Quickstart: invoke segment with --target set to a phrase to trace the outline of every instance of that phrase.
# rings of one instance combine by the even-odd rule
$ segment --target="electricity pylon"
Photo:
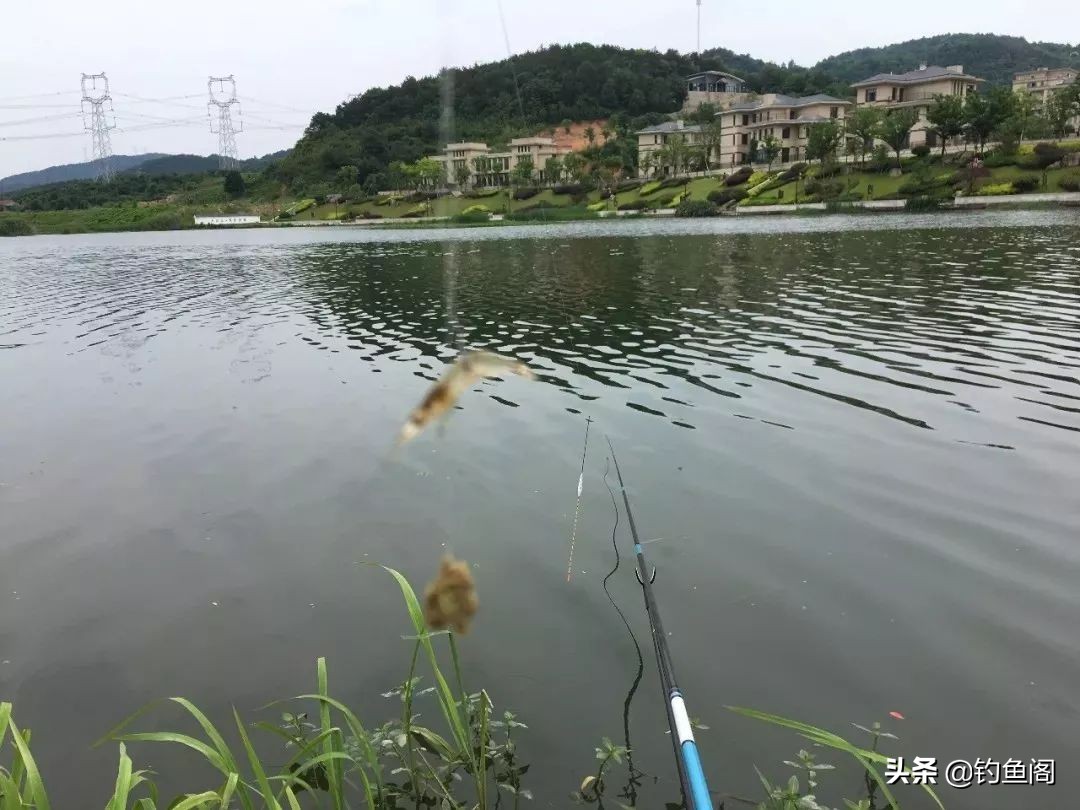
[[[242,123],[240,105],[236,92],[236,83],[233,75],[222,77],[209,77],[208,84],[209,101],[208,106],[211,132],[219,135],[219,164],[221,169],[235,169],[238,165],[238,155],[235,134],[242,131]],[[235,106],[238,120],[234,123],[232,111]]]
[[[104,182],[110,182],[114,173],[111,163],[112,152],[109,131],[116,126],[113,115],[113,109],[108,80],[105,73],[93,74],[82,74],[81,81],[82,98],[81,105],[85,129],[91,133],[91,148],[93,159],[98,164],[98,178]]]

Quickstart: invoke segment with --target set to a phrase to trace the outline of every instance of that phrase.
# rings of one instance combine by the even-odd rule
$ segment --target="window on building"
[[[747,113],[742,116],[742,125],[745,126],[749,125],[750,121],[750,117]]]
[[[654,139],[653,143],[656,144],[660,143],[659,142],[659,137],[658,135],[654,135]]]
[[[789,139],[791,135],[791,127],[784,127],[782,130],[782,139]]]
[[[792,109],[789,113],[789,120],[793,120],[797,118],[798,114],[796,110]]]
[[[897,97],[897,88],[892,86],[891,91],[891,100],[895,101]]]
[[[864,101],[869,103],[870,102],[875,102],[877,99],[877,93],[876,89],[866,89],[864,95]]]
[[[834,119],[838,118],[839,114],[839,109],[836,105],[830,108],[830,118]]]
[[[749,138],[748,133],[742,133],[741,138],[741,144],[746,146],[749,142]]]

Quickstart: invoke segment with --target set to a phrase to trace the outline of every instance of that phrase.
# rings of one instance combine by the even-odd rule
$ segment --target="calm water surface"
[[[1080,214],[1032,213],[574,225],[453,231],[253,231],[11,239],[0,242],[0,696],[33,735],[57,807],[99,806],[110,792],[116,751],[88,744],[150,698],[185,694],[217,718],[311,689],[316,656],[329,657],[332,690],[376,721],[397,709],[378,695],[404,677],[408,624],[393,582],[365,562],[389,563],[423,584],[447,548],[474,564],[483,606],[464,648],[469,678],[531,726],[523,743],[538,807],[560,807],[588,770],[600,735],[623,738],[623,702],[639,666],[632,642],[600,584],[615,563],[603,433],[615,442],[658,576],[655,584],[689,706],[711,728],[699,735],[712,785],[719,794],[759,796],[753,765],[780,779],[799,738],[726,712],[724,704],[755,706],[853,734],[850,722],[886,721],[910,756],[1057,758],[1058,787],[943,789],[947,807],[1000,810],[1075,806],[1080,692]],[[454,316],[468,342],[526,358],[542,381],[487,381],[468,393],[448,423],[392,457],[389,439],[452,352]],[[654,666],[630,706],[631,744],[644,771],[640,807],[677,797]],[[610,585],[647,653],[647,629],[622,523],[618,538],[624,558]],[[144,746],[136,761],[198,789],[214,784],[183,755]],[[585,416],[594,418],[571,582],[565,576]],[[858,774],[842,769],[825,782],[829,800],[858,794]],[[163,710],[146,724],[176,727],[182,719]]]

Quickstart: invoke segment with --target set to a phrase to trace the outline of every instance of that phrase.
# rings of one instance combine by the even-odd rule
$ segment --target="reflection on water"
[[[0,697],[13,698],[53,767],[73,756],[72,797],[102,784],[84,744],[145,699],[180,692],[219,708],[298,692],[314,655],[329,655],[347,697],[382,713],[366,696],[400,680],[399,604],[361,565],[377,558],[421,579],[445,545],[477,564],[482,606],[470,652],[474,673],[532,725],[535,768],[545,799],[559,803],[603,733],[614,738],[639,659],[600,582],[614,565],[603,451],[592,447],[572,586],[562,581],[585,414],[616,440],[661,572],[657,585],[684,689],[712,729],[702,740],[721,793],[754,793],[753,763],[775,773],[798,744],[723,715],[721,704],[746,703],[839,728],[899,709],[913,719],[902,735],[926,756],[1066,756],[1076,718],[1077,527],[1080,522],[1080,232],[1075,215],[1042,213],[927,219],[898,217],[707,223],[620,223],[446,232],[250,232],[8,240],[0,245],[0,587],[0,660]],[[425,436],[399,460],[386,455],[391,435],[456,350],[460,342],[525,359],[542,382],[485,380],[465,396],[440,435]],[[634,725],[636,766],[670,778],[662,709],[649,667],[623,731]],[[625,566],[609,579],[612,598],[640,631],[640,598]],[[978,807],[1013,807],[993,791],[978,794]],[[99,695],[91,712],[75,711],[89,687]]]

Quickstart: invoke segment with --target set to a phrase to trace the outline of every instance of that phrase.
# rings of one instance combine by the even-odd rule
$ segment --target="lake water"
[[[633,644],[600,584],[615,563],[604,435],[616,446],[651,561],[677,673],[692,713],[711,728],[698,734],[711,786],[718,794],[760,797],[753,765],[779,780],[802,741],[794,734],[731,714],[724,705],[751,706],[824,726],[865,742],[850,724],[884,720],[908,756],[1057,758],[1057,787],[941,788],[948,808],[1057,808],[1075,804],[1080,692],[1080,211],[950,215],[581,224],[451,231],[282,230],[19,238],[0,241],[0,695],[29,727],[56,807],[100,806],[115,779],[115,748],[89,744],[151,698],[184,694],[225,724],[232,704],[254,719],[262,703],[312,689],[316,656],[329,657],[331,689],[374,724],[397,710],[379,695],[405,677],[410,627],[393,581],[366,562],[397,566],[420,588],[448,548],[475,566],[482,609],[462,645],[468,679],[531,726],[521,745],[538,807],[560,807],[594,765],[600,736],[623,740],[623,702],[639,667]],[[639,807],[677,800],[669,740],[624,518],[616,535],[623,562],[609,584],[646,654],[644,680],[630,706],[630,737],[643,777]],[[448,422],[394,455],[388,449],[405,416],[453,353],[454,323],[468,342],[526,359],[541,380],[488,380],[466,394]],[[198,771],[181,751],[142,746],[135,755],[172,785]],[[592,423],[571,581],[565,579],[586,415]],[[823,774],[824,798],[858,797],[858,773]],[[179,715],[162,711],[143,726],[185,727]]]

